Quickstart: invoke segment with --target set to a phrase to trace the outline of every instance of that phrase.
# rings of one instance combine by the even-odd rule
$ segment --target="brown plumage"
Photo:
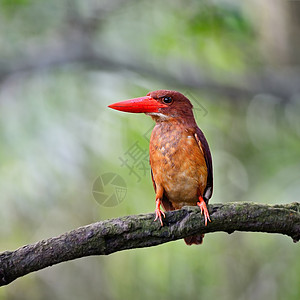
[[[193,115],[192,109],[192,105],[188,99],[179,92],[166,90],[159,90],[150,93],[145,97],[135,99],[114,104],[109,107],[128,112],[144,112],[155,120],[156,124],[152,132],[149,150],[152,180],[156,194],[156,220],[159,219],[163,227],[163,213],[160,209],[160,204],[167,211],[181,208],[186,205],[198,205],[204,214],[206,224],[210,219],[206,205],[212,194],[213,186],[212,160],[208,144],[202,131],[198,128]],[[188,245],[195,244],[201,244],[204,235],[198,234],[184,239]]]

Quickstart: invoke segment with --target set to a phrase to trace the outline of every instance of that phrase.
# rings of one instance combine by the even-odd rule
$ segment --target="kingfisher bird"
[[[149,93],[145,96],[116,103],[109,105],[110,108],[124,112],[141,113],[151,116],[156,123],[151,135],[149,148],[149,152],[151,171],[151,175],[156,196],[156,216],[154,221],[159,220],[162,227],[165,214],[161,209],[161,204],[165,211],[170,211],[179,209],[187,205],[199,207],[204,216],[206,226],[208,221],[211,221],[207,207],[208,202],[212,195],[213,191],[213,178],[212,159],[208,143],[203,133],[197,125],[193,113],[193,107],[189,99],[182,94],[176,91],[166,90],[158,90]],[[184,238],[187,245],[198,244],[202,243],[204,234],[197,234]]]

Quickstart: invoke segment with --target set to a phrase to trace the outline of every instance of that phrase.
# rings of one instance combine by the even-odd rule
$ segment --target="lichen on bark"
[[[198,207],[185,207],[180,210],[167,212],[163,227],[157,222],[153,222],[154,214],[145,214],[133,216],[128,216],[102,221],[81,227],[59,236],[40,241],[34,244],[24,246],[14,251],[7,251],[0,254],[0,286],[7,284],[22,276],[58,263],[92,255],[107,255],[121,250],[153,246],[182,238],[198,233],[207,233],[219,231],[230,233],[237,231],[245,231],[275,233],[283,234],[291,237],[295,243],[300,240],[300,203],[270,205],[244,202],[207,205],[212,221],[205,227],[204,220]]]

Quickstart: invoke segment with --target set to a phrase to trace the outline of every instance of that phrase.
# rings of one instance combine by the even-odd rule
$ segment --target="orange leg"
[[[161,185],[157,185],[156,190],[156,208],[155,210],[156,216],[154,220],[155,222],[158,218],[160,221],[162,227],[163,225],[162,216],[165,217],[165,213],[162,211],[161,211],[160,207],[161,203],[160,199],[162,199],[164,190],[163,191],[163,187]]]
[[[162,227],[163,225],[162,216],[165,217],[165,213],[160,209],[161,202],[160,199],[157,199],[156,202],[156,208],[155,210],[156,216],[154,220],[155,222],[158,218],[160,221]]]
[[[199,202],[197,202],[197,204],[200,208],[201,212],[201,215],[204,214],[205,220],[205,226],[207,226],[207,221],[208,219],[210,223],[211,222],[208,210],[207,209],[206,203],[205,202],[203,198],[201,197],[203,196],[199,196]]]

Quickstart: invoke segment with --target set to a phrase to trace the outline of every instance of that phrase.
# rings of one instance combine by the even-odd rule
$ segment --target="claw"
[[[156,202],[156,208],[155,210],[156,216],[154,220],[155,222],[158,218],[160,221],[162,227],[163,225],[162,216],[162,214],[165,219],[165,214],[160,208],[161,203],[159,199],[157,199]]]
[[[205,226],[207,226],[207,221],[211,222],[210,215],[209,217],[209,212],[208,212],[206,204],[202,197],[203,196],[199,196],[199,202],[197,202],[197,204],[199,207],[201,211],[201,215],[204,214],[205,220]]]

